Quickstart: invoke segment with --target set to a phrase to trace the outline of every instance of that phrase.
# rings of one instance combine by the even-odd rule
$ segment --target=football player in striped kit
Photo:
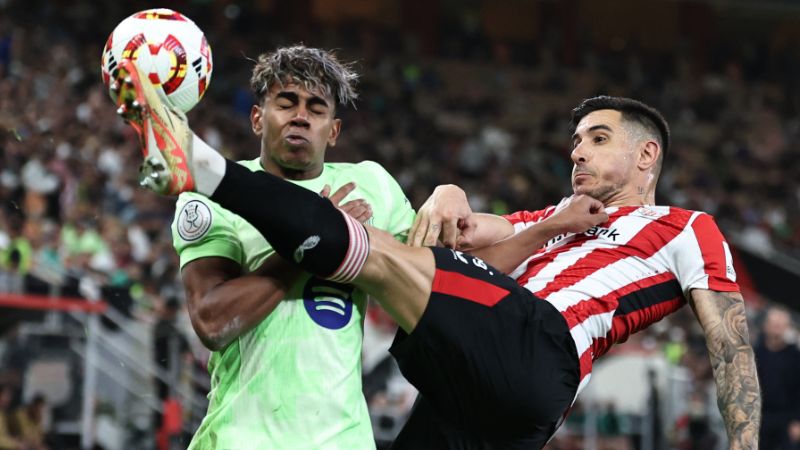
[[[555,237],[521,261],[509,254],[483,257],[514,277],[519,285],[556,307],[567,322],[578,354],[580,378],[576,396],[591,379],[592,363],[611,347],[689,303],[704,330],[718,391],[718,402],[732,448],[756,448],[760,418],[760,393],[742,300],[729,247],[710,214],[655,204],[655,188],[669,144],[668,122],[653,108],[632,99],[602,96],[586,100],[573,110],[572,186],[575,194],[584,194],[602,201],[610,219],[581,233],[564,233]],[[442,185],[421,210],[412,231],[412,245],[426,245],[441,237],[445,243],[467,251],[512,236],[552,216],[561,206],[550,206],[537,211],[521,211],[503,217],[472,213],[460,188]]]
[[[655,110],[630,99],[601,98],[586,100],[574,113],[573,187],[577,195],[558,206],[531,213],[522,212],[504,218],[472,215],[462,192],[441,188],[424,208],[451,205],[450,221],[437,221],[438,214],[425,214],[418,222],[412,241],[433,244],[440,235],[448,245],[475,246],[474,256],[452,248],[414,247],[398,243],[390,234],[361,224],[335,208],[328,200],[265,172],[253,172],[223,157],[190,131],[184,115],[163,104],[148,80],[124,61],[117,76],[119,110],[139,134],[145,159],[141,184],[165,196],[187,191],[199,192],[250,222],[271,243],[278,254],[322,278],[356,285],[377,298],[401,326],[391,349],[405,377],[421,391],[422,399],[394,447],[411,448],[541,448],[550,438],[580,390],[588,382],[592,361],[611,345],[673,311],[688,299],[705,331],[719,392],[719,403],[733,448],[757,448],[757,432],[760,420],[760,394],[742,303],[723,237],[707,214],[653,205],[655,184],[669,140],[667,124]],[[262,208],[242,193],[267,196],[271,208]],[[510,270],[521,282],[504,274]]]

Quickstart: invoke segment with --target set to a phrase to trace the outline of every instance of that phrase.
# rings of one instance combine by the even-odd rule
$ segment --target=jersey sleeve
[[[374,201],[371,205],[374,213],[373,219],[367,223],[388,232],[401,242],[405,242],[410,228],[413,223],[416,214],[410,203],[399,184],[380,164],[372,161],[365,161],[358,164],[360,172],[368,172],[372,182],[367,188],[375,191]]]
[[[501,216],[509,221],[514,227],[514,234],[517,234],[548,217],[555,211],[556,207],[554,206],[548,206],[547,208],[535,211],[520,211],[510,214]]]
[[[678,278],[684,293],[688,295],[692,289],[707,289],[722,292],[739,292],[730,248],[712,216],[701,212],[685,231],[688,235],[678,250],[676,259]]]
[[[204,257],[223,257],[233,260],[242,266],[244,254],[240,241],[237,237],[233,215],[214,202],[200,195],[192,193],[184,193],[177,199],[175,216],[171,226],[174,247],[179,256],[181,267],[194,260]]]

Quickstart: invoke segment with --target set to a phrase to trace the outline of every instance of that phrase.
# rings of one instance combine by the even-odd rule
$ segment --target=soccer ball
[[[146,10],[133,14],[119,23],[109,36],[102,53],[101,69],[103,82],[108,87],[120,61],[124,59],[132,59],[155,86],[160,87],[167,101],[173,106],[186,113],[199,102],[209,85],[213,68],[211,50],[202,31],[195,23],[180,13],[169,9],[160,8]],[[114,93],[109,92],[114,100]]]

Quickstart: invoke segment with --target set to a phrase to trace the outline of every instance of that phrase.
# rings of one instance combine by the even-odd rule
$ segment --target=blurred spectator
[[[6,385],[0,385],[0,450],[25,450],[26,448],[23,442],[15,437],[11,433],[11,405],[13,394],[12,389]]]
[[[24,220],[22,216],[18,214],[11,214],[8,218],[8,244],[6,248],[0,250],[0,268],[21,275],[26,274],[31,267],[32,261],[32,248],[30,242],[23,233]]]
[[[675,445],[678,449],[685,450],[704,450],[714,448],[717,443],[717,438],[713,431],[710,418],[708,413],[710,405],[706,393],[698,389],[694,389],[689,395],[686,414],[678,418],[676,425],[676,432],[674,437]]]
[[[44,410],[46,406],[45,398],[40,394],[36,394],[33,398],[30,403],[17,409],[12,421],[15,434],[23,443],[27,450],[47,450],[45,443],[46,436],[43,424],[44,416]]]
[[[165,410],[164,414],[157,412],[154,417],[155,429],[159,431],[161,435],[165,435],[164,431],[167,413],[172,413],[174,410],[172,398],[176,395],[176,390],[179,383],[182,367],[182,360],[191,352],[186,338],[177,326],[176,321],[178,312],[180,308],[180,302],[175,297],[171,297],[160,307],[159,318],[154,327],[154,346],[153,351],[154,361],[162,376],[167,379],[157,378],[156,382],[158,399]],[[169,437],[163,438],[169,442]]]
[[[642,438],[651,441],[647,444],[643,444],[643,447],[649,448],[655,450],[662,450],[664,447],[664,438],[662,425],[663,421],[661,412],[662,408],[662,402],[657,383],[657,374],[654,368],[650,368],[647,373],[648,383],[648,394],[646,420],[645,426],[648,433],[643,433]]]
[[[621,434],[621,429],[620,418],[616,411],[616,408],[614,402],[609,402],[601,412],[600,416],[598,418],[598,431],[601,435],[614,436]]]
[[[154,360],[158,367],[162,369],[168,377],[177,380],[177,376],[180,372],[181,358],[190,350],[187,340],[182,331],[178,328],[176,320],[181,305],[177,298],[171,297],[160,307],[159,317],[154,328]],[[163,400],[169,395],[170,385],[160,380],[158,386],[158,397]]]
[[[755,348],[756,362],[762,390],[763,412],[760,440],[761,450],[793,450],[800,449],[800,397],[800,350],[796,345],[797,337],[792,326],[790,313],[782,307],[772,307],[767,310],[760,338]]]

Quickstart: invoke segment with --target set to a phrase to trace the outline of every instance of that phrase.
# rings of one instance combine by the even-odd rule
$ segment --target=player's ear
[[[341,130],[341,119],[336,118],[333,121],[332,125],[327,142],[330,147],[335,147],[338,136]]]
[[[646,140],[642,145],[639,151],[639,157],[638,166],[640,170],[644,171],[654,167],[657,163],[661,150],[659,144],[654,140]]]
[[[252,130],[255,135],[261,135],[263,127],[261,121],[263,114],[263,109],[257,104],[252,106],[250,115],[251,125]]]

